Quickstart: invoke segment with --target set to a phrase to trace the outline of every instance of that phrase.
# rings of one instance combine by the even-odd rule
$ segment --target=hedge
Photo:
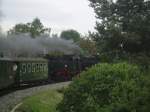
[[[61,112],[150,112],[150,84],[149,77],[143,74],[142,73],[139,68],[135,65],[131,65],[127,63],[109,64],[105,63],[103,64],[98,64],[89,69],[88,70],[81,73],[79,78],[74,79],[74,80],[66,91],[65,90],[63,101],[58,105],[57,109]]]

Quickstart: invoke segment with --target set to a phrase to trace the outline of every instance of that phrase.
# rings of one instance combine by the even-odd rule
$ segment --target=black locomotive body
[[[99,58],[93,57],[89,57],[77,56],[69,55],[66,55],[62,56],[47,56],[46,58],[48,59],[49,63],[48,67],[49,71],[49,79],[56,81],[65,81],[73,79],[71,78],[78,75],[81,71],[85,70],[93,65],[98,63],[99,62]]]
[[[48,65],[49,73],[49,79],[56,81],[62,81],[71,80],[72,77],[76,75],[80,72],[80,59],[79,61],[78,57],[73,56],[69,55],[71,56],[66,56],[56,57],[48,56],[47,58],[49,61],[49,67]]]
[[[0,58],[0,89],[6,88],[7,87],[13,85],[29,84],[33,82],[42,81],[47,81],[51,82],[51,81],[55,82],[71,80],[72,78],[73,77],[78,75],[81,71],[85,70],[92,65],[93,65],[99,62],[99,59],[94,57],[86,57],[67,55],[69,56],[64,55],[66,56],[47,56],[43,58],[45,59],[27,59],[23,58],[13,59]]]

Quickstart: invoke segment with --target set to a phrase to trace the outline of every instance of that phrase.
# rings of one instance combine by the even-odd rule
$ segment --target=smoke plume
[[[80,49],[73,41],[69,40],[65,40],[60,38],[54,37],[53,38],[45,36],[38,37],[34,39],[29,36],[30,35],[25,34],[21,34],[19,35],[10,35],[6,37],[0,38],[0,55],[9,56],[23,56],[28,57],[32,56],[33,57],[45,54],[52,52],[61,52],[65,54],[78,54],[80,53]]]
[[[29,34],[10,35],[6,36],[2,35],[1,28],[1,20],[2,16],[1,7],[1,0],[0,1],[0,57],[33,57],[42,56],[49,53],[56,52],[60,52],[64,54],[78,54],[80,53],[80,49],[74,42],[70,40],[66,40],[59,38],[55,37],[41,36],[34,39],[29,36]]]

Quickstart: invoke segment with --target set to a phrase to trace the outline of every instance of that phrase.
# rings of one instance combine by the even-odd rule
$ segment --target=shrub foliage
[[[150,94],[150,88],[149,90],[150,85],[148,82],[148,78],[144,78],[147,77],[143,75],[140,71],[137,66],[132,65],[125,63],[121,63],[117,64],[98,64],[94,66],[90,69],[84,72],[82,72],[80,78],[74,79],[73,83],[69,86],[69,88],[65,90],[64,98],[62,101],[58,106],[58,110],[61,112],[149,112],[150,110],[150,97],[149,92]]]

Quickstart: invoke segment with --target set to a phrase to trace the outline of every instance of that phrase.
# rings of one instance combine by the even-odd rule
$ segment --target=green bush
[[[99,64],[93,67],[87,71],[80,73],[81,77],[77,79],[76,78],[73,82],[65,92],[63,101],[58,105],[58,108],[59,112],[150,112],[150,90],[149,88],[150,86],[148,78],[141,73],[137,66],[132,65],[125,63],[121,63],[117,64]]]

